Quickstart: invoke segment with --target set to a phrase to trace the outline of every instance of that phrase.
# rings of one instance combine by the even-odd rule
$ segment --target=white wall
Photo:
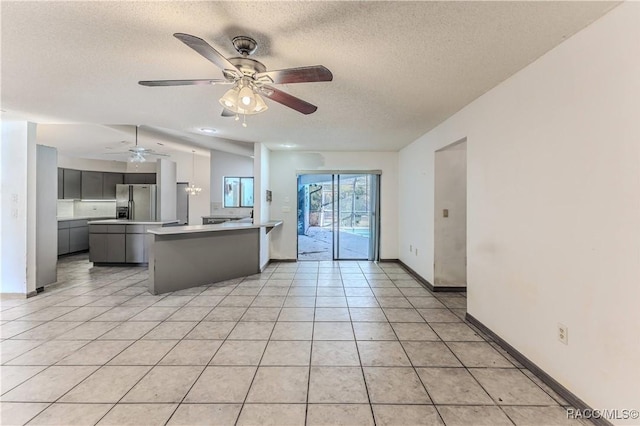
[[[198,195],[194,196],[189,196],[189,225],[198,225],[202,224],[202,216],[208,215],[210,210],[210,160],[208,152],[202,155],[199,154],[205,150],[198,150],[195,156],[195,173],[193,173],[194,165],[194,158],[192,153],[180,152],[172,153],[170,158],[177,163],[177,182],[186,182],[195,184],[202,189]]]
[[[250,177],[254,176],[254,159],[248,156],[243,156],[215,150],[211,150],[210,164],[211,173],[210,182],[211,204],[210,213],[213,215],[218,215],[222,216],[229,215],[249,216],[251,208],[244,208],[228,209],[223,208],[223,179],[225,176],[230,177]]]
[[[640,36],[640,3],[626,2],[481,97],[400,152],[400,258],[430,281],[433,277],[434,150],[467,136],[468,166],[468,311],[588,404],[596,408],[637,408],[640,397],[640,369],[636,366],[640,350],[640,316],[637,312],[640,295],[640,76],[640,57],[637,53]],[[568,325],[569,344],[565,346],[556,339],[557,323]],[[417,257],[408,255],[408,245],[417,235],[425,249]],[[425,220],[415,222],[415,211],[425,214]]]
[[[35,292],[36,284],[36,276],[35,272],[36,260],[36,132],[36,124],[21,121],[4,121],[0,124],[2,128],[1,159],[1,189],[0,193],[1,207],[0,270],[0,293],[14,293],[26,295]]]
[[[455,143],[436,152],[434,160],[435,171],[434,224],[434,286],[461,287],[466,287],[466,223],[467,219],[466,186],[467,177],[466,168],[466,141]],[[443,215],[445,209],[448,216]]]
[[[260,142],[254,145],[254,223],[264,223],[269,221],[271,217],[270,207],[271,203],[266,200],[266,192],[270,187],[270,150]],[[261,228],[260,247],[260,265],[261,269],[267,265],[270,259],[270,239],[271,233],[267,234],[265,228]],[[277,233],[281,230],[277,228],[273,232]]]
[[[271,236],[271,259],[297,259],[297,181],[296,172],[304,170],[382,170],[381,183],[381,259],[398,259],[397,222],[398,154],[394,152],[309,152],[271,151],[270,177],[273,200],[271,207],[271,218],[284,221],[282,229]],[[283,212],[283,207],[288,207],[290,212]],[[411,220],[421,220],[419,215]]]
[[[162,158],[157,160],[157,220],[162,221],[175,220],[177,217],[177,168],[176,162]]]
[[[71,157],[60,154],[58,154],[58,167],[89,171],[97,171],[123,173],[156,173],[156,161],[151,161],[143,163],[133,163],[121,161],[113,161],[90,159]]]

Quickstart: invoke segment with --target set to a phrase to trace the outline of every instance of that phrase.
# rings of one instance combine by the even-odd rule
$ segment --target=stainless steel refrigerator
[[[130,185],[124,184],[118,184],[116,187],[116,201],[117,215],[118,219],[126,219],[138,221],[156,221],[156,208],[157,210],[156,196],[157,188],[155,184],[134,184]]]

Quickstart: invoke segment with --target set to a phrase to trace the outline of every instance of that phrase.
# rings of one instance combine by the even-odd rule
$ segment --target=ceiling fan
[[[129,162],[137,163],[146,162],[148,156],[169,157],[168,154],[159,153],[154,151],[154,150],[138,146],[138,125],[135,128],[135,145],[127,151],[106,153],[106,154],[115,155],[129,154]]]
[[[222,115],[227,116],[250,115],[264,112],[268,107],[260,95],[293,109],[303,114],[310,114],[316,111],[318,107],[305,101],[273,87],[271,84],[287,84],[311,82],[331,81],[333,77],[332,73],[325,67],[320,65],[268,71],[265,65],[260,62],[249,57],[257,49],[257,42],[252,38],[245,36],[237,36],[232,39],[233,46],[242,57],[226,58],[204,40],[192,35],[177,32],[174,36],[218,67],[222,69],[224,78],[220,79],[163,80],[147,81],[139,81],[140,85],[155,87],[160,86],[173,86],[219,84],[228,84],[234,86],[220,98],[220,102],[224,109]]]

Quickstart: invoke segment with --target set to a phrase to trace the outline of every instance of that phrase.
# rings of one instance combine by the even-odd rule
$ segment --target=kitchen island
[[[199,225],[150,229],[149,252],[149,291],[153,294],[160,294],[250,275],[260,273],[260,232],[263,227],[268,232],[281,225],[283,221],[272,221],[260,224],[237,222],[227,222],[216,225]]]
[[[89,222],[89,260],[96,265],[113,265],[144,264],[148,263],[148,252],[147,231],[178,223],[178,220],[164,221],[139,221],[119,219],[110,219],[108,220],[97,220]]]

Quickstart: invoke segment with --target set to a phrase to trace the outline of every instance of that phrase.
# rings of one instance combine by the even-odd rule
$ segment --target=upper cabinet
[[[124,173],[114,173],[104,172],[103,175],[103,188],[102,190],[104,199],[116,199],[116,185],[124,183]]]
[[[103,172],[87,171],[82,171],[81,186],[81,198],[90,200],[103,199]]]
[[[63,199],[64,197],[64,169],[60,168],[58,168],[58,199]]]
[[[82,172],[78,170],[68,169],[63,169],[63,195],[64,199],[80,199],[82,195],[81,190],[81,186]]]
[[[156,173],[127,173],[84,171],[69,169],[58,168],[58,199],[112,200],[116,200],[116,185],[121,184],[156,184]]]
[[[124,175],[124,184],[156,184],[156,173],[128,173]]]

